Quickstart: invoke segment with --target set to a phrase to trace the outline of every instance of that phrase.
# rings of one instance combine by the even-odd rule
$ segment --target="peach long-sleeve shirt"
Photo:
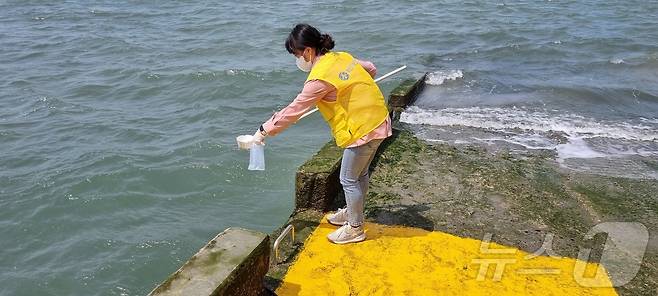
[[[297,121],[302,115],[316,105],[318,100],[335,101],[337,89],[334,86],[321,80],[309,80],[304,85],[302,90],[290,104],[274,114],[272,117],[263,124],[263,128],[269,136],[273,136],[281,132]],[[346,147],[348,148],[359,146],[375,139],[383,139],[392,135],[391,119],[387,116],[386,120],[371,132]],[[366,61],[356,60],[374,79],[376,72],[376,68],[373,63]],[[316,57],[313,62],[314,65],[320,57]]]

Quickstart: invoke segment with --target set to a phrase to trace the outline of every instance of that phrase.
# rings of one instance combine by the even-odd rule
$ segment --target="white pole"
[[[408,66],[404,65],[374,80],[376,83],[393,75],[405,69]],[[314,108],[314,109],[307,112],[301,116],[298,120],[300,120],[309,115],[319,110],[317,109],[319,108]]]

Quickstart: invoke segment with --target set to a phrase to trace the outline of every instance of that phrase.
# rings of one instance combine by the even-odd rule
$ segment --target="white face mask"
[[[298,57],[296,57],[296,64],[299,69],[304,72],[310,72],[312,67],[312,62],[310,61],[306,62],[302,54]]]

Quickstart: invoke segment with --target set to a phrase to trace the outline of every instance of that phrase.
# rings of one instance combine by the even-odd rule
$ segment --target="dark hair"
[[[315,49],[317,55],[325,54],[326,53],[333,49],[335,44],[331,36],[327,34],[321,34],[317,29],[310,25],[306,24],[297,24],[292,30],[285,42],[285,47],[289,53],[294,54],[295,49],[301,51],[306,47],[310,47]]]

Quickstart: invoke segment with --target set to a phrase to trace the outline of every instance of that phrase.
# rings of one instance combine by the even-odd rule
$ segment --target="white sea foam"
[[[413,105],[402,113],[400,120],[405,123],[431,125],[433,130],[440,126],[447,127],[453,126],[458,128],[450,133],[441,132],[450,142],[458,145],[472,143],[451,134],[460,133],[461,126],[485,130],[474,134],[468,131],[463,135],[466,139],[489,145],[505,145],[510,144],[530,150],[555,150],[558,163],[566,167],[572,168],[574,159],[581,161],[590,161],[587,159],[605,158],[605,162],[628,162],[626,157],[634,155],[648,157],[658,156],[658,130],[655,118],[643,118],[636,124],[609,121],[603,122],[587,117],[556,111],[531,111],[524,108],[447,108],[439,110],[426,110]],[[566,141],[552,136],[554,131],[566,137]],[[613,170],[611,166],[606,172]]]
[[[523,135],[517,135],[509,137],[493,137],[490,139],[486,139],[476,138],[477,140],[482,141],[490,142],[497,141],[501,141],[517,145],[522,146],[526,149],[534,150],[547,149],[555,149],[557,144],[545,137],[535,134],[525,134]]]
[[[614,58],[608,61],[611,63],[614,64],[621,64],[625,62],[623,59],[619,58]]]
[[[401,114],[400,121],[412,124],[423,124],[439,126],[450,126],[457,125],[503,131],[513,129],[544,132],[553,131],[561,132],[573,136],[587,135],[589,137],[604,137],[616,139],[622,139],[646,141],[658,141],[658,129],[654,126],[643,124],[631,124],[624,122],[602,122],[595,119],[568,113],[551,114],[539,111],[534,111],[518,108],[482,108],[478,107],[460,108],[448,108],[437,110],[428,110],[412,106]]]
[[[558,161],[561,162],[566,159],[573,158],[596,158],[601,157],[612,156],[593,150],[582,137],[571,137],[567,143],[562,144],[558,144],[555,148],[558,154]]]
[[[447,71],[438,71],[429,73],[427,77],[425,83],[431,85],[441,85],[447,80],[454,80],[458,79],[463,78],[463,74],[461,70],[449,70]]]

